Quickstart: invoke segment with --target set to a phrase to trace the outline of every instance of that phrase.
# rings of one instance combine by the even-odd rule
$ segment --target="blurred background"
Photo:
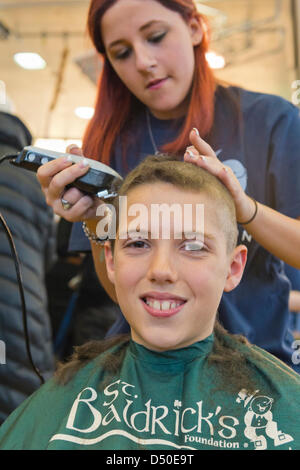
[[[88,119],[92,115],[96,89],[95,85],[101,69],[101,61],[94,52],[86,32],[86,20],[89,0],[27,0],[23,1],[5,0],[0,3],[0,103],[6,100],[13,110],[28,126],[34,137],[34,143],[40,146],[64,151],[69,142],[80,143]],[[299,105],[300,98],[300,0],[227,0],[213,1],[208,0],[197,3],[199,9],[210,20],[212,41],[210,53],[207,58],[218,77],[253,90],[277,94]]]

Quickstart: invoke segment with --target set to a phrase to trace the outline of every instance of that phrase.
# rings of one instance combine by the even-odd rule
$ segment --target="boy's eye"
[[[184,242],[183,247],[185,251],[199,252],[204,250],[204,243],[199,240],[195,240],[193,241],[188,241]]]
[[[126,243],[125,247],[130,248],[134,248],[138,249],[147,248],[148,246],[148,245],[145,241],[141,240],[134,240],[132,241],[128,241],[130,242]]]

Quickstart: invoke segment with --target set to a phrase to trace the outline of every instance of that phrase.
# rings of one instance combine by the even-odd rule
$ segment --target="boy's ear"
[[[114,284],[115,277],[114,262],[114,258],[113,253],[111,248],[111,244],[110,242],[106,242],[104,246],[104,250],[106,266],[107,274],[109,280]]]
[[[231,256],[231,261],[228,274],[225,285],[224,290],[225,292],[229,292],[238,286],[243,274],[247,259],[247,253],[248,251],[246,245],[238,245],[233,252]]]
[[[198,18],[192,17],[189,21],[189,27],[193,46],[199,45],[202,41],[203,37],[203,27],[202,23]]]

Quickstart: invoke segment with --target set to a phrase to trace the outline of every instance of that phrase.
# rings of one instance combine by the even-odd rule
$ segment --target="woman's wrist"
[[[257,201],[253,198],[252,197],[250,198],[254,204],[254,208],[252,208],[252,215],[251,215],[246,219],[239,221],[241,220],[237,220],[237,223],[241,225],[247,225],[251,223],[256,217],[258,210],[258,205]]]
[[[96,218],[83,220],[82,227],[85,234],[92,244],[93,243],[99,245],[103,245],[107,239],[107,237],[103,237],[103,238],[99,237],[97,233],[97,225],[99,222],[100,218]]]
[[[99,217],[93,217],[95,218],[87,219],[83,220],[83,224],[85,224],[85,225],[89,231],[95,234],[96,234],[97,226],[98,223],[100,219]]]
[[[253,198],[249,196],[245,195],[246,197],[242,204],[240,204],[236,211],[237,215],[237,223],[240,225],[247,225],[254,221],[257,215],[258,209],[258,205],[257,201]]]

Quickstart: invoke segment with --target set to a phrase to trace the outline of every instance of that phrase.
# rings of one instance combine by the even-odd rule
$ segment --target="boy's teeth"
[[[162,302],[161,306],[161,310],[169,310],[171,307],[171,303],[169,301],[166,301]]]
[[[146,303],[151,307],[157,310],[167,311],[175,308],[179,305],[181,304],[181,302],[169,301],[165,300],[161,302],[157,300],[147,299],[146,298]]]

